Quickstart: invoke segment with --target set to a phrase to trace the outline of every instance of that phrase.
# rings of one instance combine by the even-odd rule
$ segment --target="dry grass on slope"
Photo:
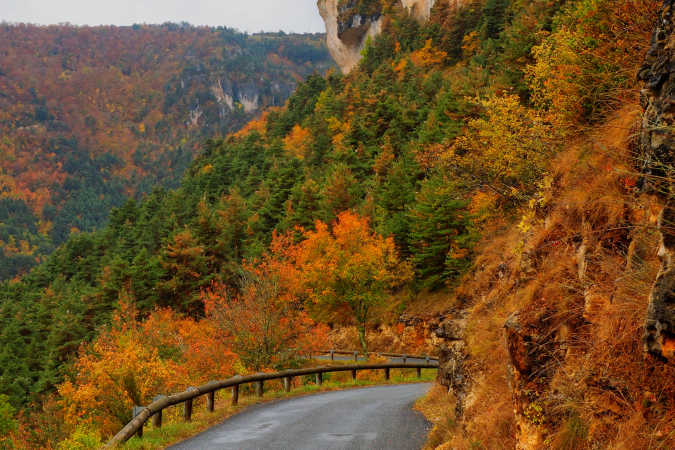
[[[544,187],[521,224],[484,242],[475,266],[456,295],[469,299],[467,338],[472,385],[461,424],[450,439],[449,448],[513,448],[517,444],[523,448],[675,448],[675,369],[643,355],[641,338],[649,291],[659,267],[655,228],[658,206],[652,198],[640,194],[636,186],[638,178],[633,169],[631,147],[640,111],[635,104],[616,112],[606,123],[568,146],[553,162],[550,187]],[[532,342],[523,374],[512,368],[503,329],[506,321],[517,310],[520,333]]]

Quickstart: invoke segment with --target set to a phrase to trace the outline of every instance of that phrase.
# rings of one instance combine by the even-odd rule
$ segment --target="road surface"
[[[429,389],[430,383],[380,386],[323,393],[254,406],[232,417],[221,424],[170,448],[176,450],[234,449],[238,450],[279,449],[289,450],[318,449],[335,450],[339,449],[408,450],[421,448],[425,441],[429,425],[421,414],[412,409],[413,403]]]

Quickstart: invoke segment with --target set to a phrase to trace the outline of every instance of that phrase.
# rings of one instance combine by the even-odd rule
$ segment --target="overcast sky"
[[[0,0],[0,21],[45,24],[55,24],[65,22],[80,25],[98,25],[102,24],[129,25],[136,23],[158,24],[169,21],[176,22],[186,21],[194,25],[227,26],[251,33],[259,31],[312,32],[324,32],[324,26],[317,9],[316,0]]]

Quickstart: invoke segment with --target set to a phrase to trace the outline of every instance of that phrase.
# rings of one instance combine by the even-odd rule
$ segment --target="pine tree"
[[[440,175],[434,175],[423,183],[422,187],[416,198],[416,203],[409,211],[410,228],[409,243],[413,251],[412,258],[420,278],[425,286],[434,289],[449,283],[469,264],[469,253],[473,239],[470,216],[466,210],[467,202],[460,197],[459,190]]]

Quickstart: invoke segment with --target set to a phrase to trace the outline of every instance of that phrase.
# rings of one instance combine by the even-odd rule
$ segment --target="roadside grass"
[[[457,430],[457,426],[453,409],[448,405],[455,405],[454,395],[449,392],[447,388],[439,384],[435,384],[427,393],[427,394],[416,401],[414,408],[425,416],[427,420],[433,424],[433,427],[427,436],[427,440],[423,448],[425,450],[432,450],[447,442],[451,441]],[[450,447],[453,448],[462,448],[460,447]]]
[[[350,372],[324,373],[322,386],[314,383],[314,375],[293,378],[291,393],[284,392],[281,380],[266,381],[264,398],[257,397],[254,384],[240,385],[238,406],[231,406],[231,390],[227,389],[216,392],[214,413],[206,410],[206,396],[194,400],[192,419],[189,423],[182,421],[183,406],[179,405],[163,410],[163,423],[161,428],[153,427],[150,419],[145,425],[142,438],[134,437],[119,448],[133,450],[141,450],[162,449],[198,434],[253,405],[265,403],[287,398],[298,397],[314,393],[349,389],[377,385],[403,384],[434,381],[437,369],[422,369],[421,378],[417,378],[415,369],[392,369],[390,381],[384,380],[384,371],[358,371],[356,380],[352,380]]]

